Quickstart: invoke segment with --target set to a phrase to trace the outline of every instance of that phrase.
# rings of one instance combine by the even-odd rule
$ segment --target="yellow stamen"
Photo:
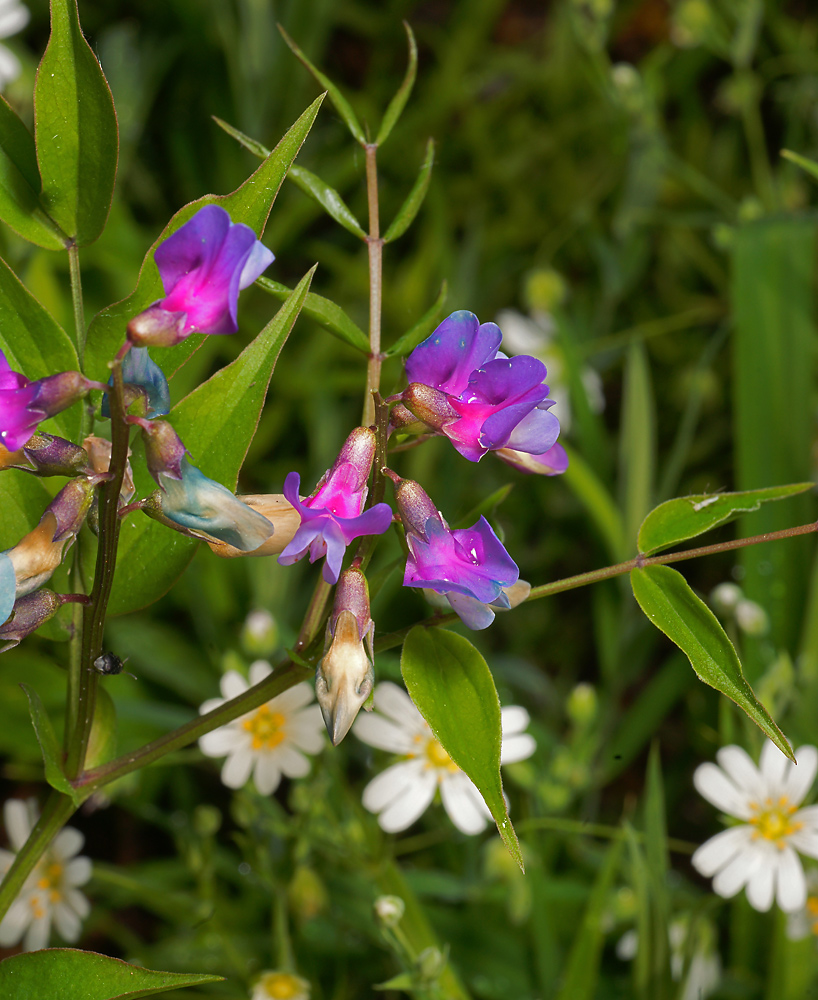
[[[754,838],[762,837],[773,842],[781,850],[785,848],[787,838],[802,828],[803,824],[799,822],[793,822],[791,817],[797,810],[797,806],[791,805],[787,796],[781,796],[776,805],[771,798],[766,798],[763,809],[754,803],[750,805],[756,814],[750,818],[749,823],[755,828]]]
[[[446,770],[454,773],[458,770],[457,765],[455,765],[450,756],[436,738],[430,738],[426,743],[424,750],[424,756],[426,757],[427,767],[431,767],[437,770]]]
[[[252,740],[252,749],[257,750],[274,748],[282,743],[286,737],[286,732],[285,728],[286,718],[284,714],[272,711],[266,703],[258,708],[253,715],[242,723],[243,728],[251,734]]]
[[[274,1000],[290,1000],[303,994],[305,984],[297,977],[288,973],[274,972],[264,976],[261,982],[268,996]]]

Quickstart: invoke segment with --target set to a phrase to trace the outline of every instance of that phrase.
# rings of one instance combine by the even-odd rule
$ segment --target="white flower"
[[[30,13],[27,7],[18,0],[0,0],[0,38],[7,38],[16,34],[26,26],[30,18]],[[6,46],[0,44],[0,90],[17,78],[22,70],[19,60]]]
[[[309,684],[301,682],[256,709],[201,737],[198,744],[204,754],[211,757],[226,757],[221,773],[221,780],[229,788],[237,789],[247,784],[252,771],[256,787],[261,794],[271,794],[279,785],[282,775],[292,778],[305,776],[309,771],[309,761],[303,754],[318,754],[324,745],[322,734],[324,724],[318,705],[312,704],[313,690]],[[221,678],[220,687],[223,697],[208,700],[200,708],[200,714],[205,714],[243,693],[261,681],[273,671],[266,661],[256,661],[250,666],[249,683],[235,670],[229,670]]]
[[[407,828],[425,812],[439,788],[443,806],[456,827],[466,834],[480,834],[491,817],[482,797],[468,776],[453,762],[405,691],[393,683],[383,681],[374,692],[375,712],[358,718],[353,729],[358,738],[376,748],[399,754],[404,758],[375,777],[364,789],[363,806],[377,815],[380,826],[387,832],[398,832]],[[501,763],[510,763],[526,759],[535,751],[536,744],[532,736],[523,732],[530,720],[527,711],[518,705],[502,708],[502,738]]]
[[[280,971],[265,971],[253,989],[251,1000],[310,1000],[310,986],[309,982],[294,974]]]
[[[671,974],[674,981],[684,980],[677,1000],[703,1000],[716,989],[721,978],[722,967],[720,958],[715,948],[715,933],[711,924],[696,920],[694,949],[686,968],[686,957],[689,952],[691,925],[686,917],[672,920],[668,928]],[[623,960],[633,960],[638,953],[639,937],[635,930],[628,930],[616,944],[616,955]]]
[[[758,911],[767,911],[775,898],[782,911],[791,912],[804,908],[807,897],[805,875],[797,852],[818,858],[818,806],[797,809],[810,789],[818,769],[818,750],[813,746],[803,746],[795,753],[799,763],[796,768],[771,742],[765,742],[758,769],[743,749],[733,745],[722,748],[717,754],[720,767],[710,762],[699,766],[694,775],[695,788],[713,805],[742,821],[710,839],[693,854],[692,863],[702,875],[713,878],[713,889],[721,896],[732,897],[745,887],[749,903]]]
[[[806,873],[807,897],[803,908],[787,914],[787,926],[786,931],[788,939],[796,941],[812,936],[818,941],[818,869],[812,868]]]
[[[76,856],[83,846],[84,836],[74,828],[63,827],[38,862],[0,924],[0,946],[7,947],[17,944],[22,938],[24,951],[40,950],[48,945],[52,920],[62,938],[70,944],[79,938],[82,921],[90,911],[89,901],[77,887],[85,884],[91,876],[92,866],[89,858]],[[18,852],[26,842],[37,819],[37,809],[34,800],[11,799],[5,802],[3,811],[6,831],[10,845]],[[0,849],[0,875],[5,875],[14,860],[15,853]]]

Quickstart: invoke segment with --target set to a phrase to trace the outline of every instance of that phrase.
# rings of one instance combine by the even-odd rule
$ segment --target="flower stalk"
[[[369,281],[370,303],[369,330],[370,351],[367,370],[362,422],[363,427],[375,423],[375,408],[373,393],[379,391],[382,360],[381,349],[382,279],[383,241],[380,235],[377,164],[377,143],[369,143],[364,146],[365,154],[369,226],[367,241],[369,264]]]

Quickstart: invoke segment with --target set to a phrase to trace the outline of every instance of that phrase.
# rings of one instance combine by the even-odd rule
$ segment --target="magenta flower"
[[[359,427],[350,434],[332,467],[320,481],[316,490],[310,497],[302,501],[299,496],[300,477],[295,471],[286,477],[283,494],[301,516],[301,524],[292,540],[277,559],[281,565],[291,565],[309,553],[310,563],[326,556],[323,573],[326,582],[333,584],[338,580],[346,547],[354,538],[384,533],[390,525],[392,514],[389,504],[379,503],[362,513],[367,494],[367,483],[375,453],[375,434],[370,428]]]
[[[547,410],[554,404],[548,397],[548,387],[542,383],[547,370],[541,361],[524,354],[508,359],[499,349],[502,337],[499,327],[492,323],[480,324],[476,316],[468,311],[457,311],[450,316],[407,358],[406,369],[409,385],[400,398],[405,406],[421,420],[449,438],[456,449],[470,461],[478,461],[488,452],[503,448],[539,455],[549,450],[556,442],[560,429],[558,419]]]
[[[33,382],[21,374],[12,370],[4,354],[0,350],[0,444],[10,452],[16,452],[29,441],[41,421],[62,411],[84,396],[93,388],[106,388],[98,383],[90,381],[76,371],[62,372]]]
[[[426,588],[443,594],[467,627],[477,631],[488,627],[494,619],[494,608],[508,610],[512,605],[508,592],[519,580],[519,569],[483,516],[468,529],[450,529],[432,501],[418,484],[409,480],[399,480],[396,486],[396,497],[410,553],[405,569],[404,586]]]
[[[527,453],[506,448],[500,449],[496,452],[497,457],[509,465],[525,473],[532,473],[551,476],[561,474],[567,469],[569,462],[568,456],[561,444],[557,443],[541,455]]]
[[[176,344],[192,333],[227,334],[237,332],[237,307],[239,291],[251,285],[274,260],[274,254],[259,242],[254,231],[244,224],[232,223],[229,214],[220,206],[210,205],[201,209],[186,223],[159,245],[154,256],[166,295],[132,320],[128,326],[128,336],[132,343],[140,346]]]

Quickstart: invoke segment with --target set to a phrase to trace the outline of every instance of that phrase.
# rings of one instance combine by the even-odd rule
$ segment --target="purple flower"
[[[519,569],[482,515],[471,528],[451,530],[428,496],[418,484],[409,480],[400,480],[396,486],[396,499],[406,533],[406,539],[410,552],[405,569],[404,586],[427,588],[444,595],[453,609],[470,629],[479,630],[488,627],[494,619],[494,609],[509,609],[512,605],[508,592],[519,580]]]
[[[295,471],[286,477],[283,494],[301,516],[301,524],[293,539],[279,556],[279,564],[291,565],[309,553],[311,563],[326,555],[323,575],[326,582],[334,584],[338,579],[346,547],[353,539],[366,535],[381,534],[387,530],[393,515],[388,504],[380,503],[362,513],[367,494],[367,483],[375,452],[375,434],[370,428],[359,427],[351,433],[332,467],[320,481],[316,490],[310,497],[302,501],[299,496],[300,477]]]
[[[541,455],[537,455],[506,448],[500,449],[496,452],[497,457],[509,465],[525,473],[532,473],[551,476],[561,474],[567,469],[569,462],[568,456],[561,444],[557,443]]]
[[[21,374],[12,370],[4,354],[0,350],[0,444],[10,452],[15,452],[24,446],[32,436],[41,421],[60,412],[88,393],[91,388],[106,388],[98,383],[90,381],[76,371],[64,372],[35,381],[31,381]]]
[[[470,461],[478,461],[488,452],[504,448],[532,454],[543,454],[555,444],[560,431],[558,419],[547,411],[554,401],[548,399],[548,387],[542,383],[547,371],[542,362],[524,354],[510,359],[498,350],[503,336],[494,323],[480,324],[476,316],[468,311],[457,311],[446,319],[407,359],[406,368],[409,385],[400,398],[405,406],[420,419],[449,438],[456,449]]]
[[[227,334],[237,332],[237,305],[239,291],[251,285],[274,259],[274,254],[259,242],[254,231],[244,224],[232,223],[229,214],[220,206],[210,205],[201,209],[185,224],[158,246],[154,255],[166,296],[134,318],[128,326],[128,338],[138,346],[176,344],[192,333]]]

